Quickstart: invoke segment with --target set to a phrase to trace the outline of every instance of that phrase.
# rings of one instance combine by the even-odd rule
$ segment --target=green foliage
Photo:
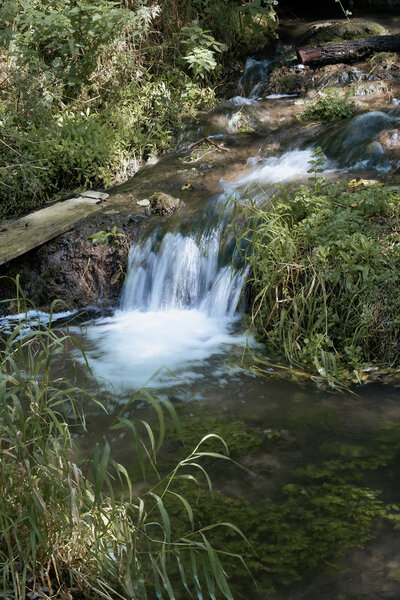
[[[252,0],[244,4],[231,0],[162,0],[162,16],[164,20],[164,29],[171,31],[174,27],[177,15],[192,24],[198,22],[203,31],[209,31],[216,40],[226,45],[227,50],[245,52],[249,49],[249,42],[254,47],[254,41],[262,34],[263,40],[259,46],[264,47],[274,36],[277,23],[275,8],[278,0]]]
[[[211,83],[220,72],[222,62],[229,63],[248,34],[250,23],[256,28],[255,14],[267,20],[263,32],[274,23],[273,0],[266,9],[256,0],[242,8],[232,0],[175,0],[148,6],[136,0],[118,3],[107,0],[92,3],[88,0],[16,0],[8,0],[0,5],[0,53],[2,57],[0,96],[0,217],[25,212],[65,192],[82,186],[99,185],[106,187],[133,175],[140,162],[169,148],[173,131],[179,127],[182,115],[214,104],[215,98]]]
[[[329,88],[324,91],[318,93],[317,99],[311,104],[307,106],[304,112],[297,117],[301,120],[313,120],[325,122],[331,122],[346,118],[353,116],[354,112],[353,108],[349,100],[350,92],[348,92],[343,96],[335,88]]]
[[[205,78],[209,72],[213,71],[217,65],[215,58],[215,53],[222,51],[224,47],[221,43],[217,42],[213,36],[207,31],[202,30],[198,25],[192,25],[182,28],[181,33],[183,37],[182,43],[185,48],[187,53],[183,58],[188,64],[195,78]]]
[[[399,290],[400,248],[397,232],[399,222],[398,193],[377,185],[366,185],[355,181],[350,183],[318,185],[314,187],[300,186],[289,192],[282,189],[273,201],[271,211],[252,206],[249,212],[249,229],[244,236],[253,239],[253,249],[248,258],[252,271],[253,321],[261,338],[269,345],[284,353],[288,360],[308,365],[331,383],[349,380],[367,380],[377,367],[385,369],[399,368],[399,348],[396,342],[400,331],[400,294]]]
[[[93,3],[88,0],[7,0],[0,5],[0,51],[2,55],[0,97],[0,217],[28,211],[65,192],[82,186],[99,185],[106,187],[133,175],[140,162],[169,148],[173,131],[179,127],[182,115],[211,105],[216,101],[210,84],[221,71],[221,64],[231,61],[235,52],[249,41],[249,31],[262,29],[263,41],[271,38],[265,32],[274,27],[274,0],[263,5],[257,0],[242,7],[232,0],[164,0],[158,5],[148,5],[138,0],[115,2],[103,0]],[[266,20],[261,28],[259,18]]]
[[[182,479],[199,487],[198,478],[205,476],[211,491],[211,482],[201,463],[204,457],[226,459],[227,448],[223,440],[214,436],[223,452],[203,451],[202,444],[214,437],[209,435],[164,478],[157,474],[157,454],[163,442],[168,417],[179,428],[176,412],[168,401],[159,402],[145,392],[137,392],[113,420],[102,442],[96,446],[92,457],[83,460],[75,441],[77,434],[86,434],[83,404],[94,402],[101,411],[102,406],[96,398],[65,379],[52,380],[51,363],[58,358],[64,359],[65,348],[73,341],[68,334],[51,327],[53,304],[49,324],[35,324],[22,317],[11,325],[1,326],[0,371],[0,484],[2,492],[0,499],[0,577],[2,590],[11,598],[25,600],[29,592],[61,597],[73,591],[81,598],[92,598],[94,594],[108,600],[120,597],[144,600],[149,597],[174,599],[177,589],[186,588],[194,598],[213,598],[217,589],[220,597],[232,599],[223,562],[229,554],[219,552],[208,542],[208,530],[194,527],[195,510],[176,486]],[[115,437],[115,432],[124,436],[140,469],[140,480],[156,478],[156,484],[148,484],[146,492],[138,497],[135,486],[125,467],[112,459],[109,438]],[[140,419],[125,418],[127,407],[139,400],[151,403],[159,420],[156,429]],[[185,514],[178,533],[165,506],[170,498],[179,503]],[[20,296],[16,301],[20,310],[33,307]],[[225,526],[240,536],[239,530],[224,519]]]
[[[6,0],[1,9],[0,15],[2,22],[1,40],[5,42],[10,56],[15,58],[19,67],[27,70],[27,76],[41,76],[55,80],[62,80],[67,89],[65,93],[76,93],[85,80],[91,75],[95,68],[97,60],[103,48],[116,34],[121,27],[127,27],[133,23],[134,14],[129,11],[116,8],[117,4],[108,0],[98,0],[93,4],[85,0],[33,0],[29,2]]]
[[[124,237],[124,234],[117,232],[117,228],[115,225],[110,232],[107,232],[102,230],[95,233],[87,237],[91,239],[93,244],[108,244],[119,245],[119,239]]]

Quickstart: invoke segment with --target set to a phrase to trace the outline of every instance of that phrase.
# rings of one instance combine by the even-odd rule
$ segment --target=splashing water
[[[170,370],[185,381],[203,376],[196,369],[214,355],[224,353],[229,346],[242,345],[246,342],[244,334],[236,333],[238,318],[236,313],[246,272],[242,264],[232,268],[230,263],[232,238],[227,219],[212,228],[209,221],[216,219],[215,210],[212,215],[207,215],[197,226],[196,231],[184,235],[180,232],[166,232],[160,237],[160,231],[156,230],[144,243],[133,247],[131,251],[128,274],[121,301],[121,308],[114,316],[101,319],[88,326],[86,353],[95,375],[111,381],[117,390],[135,389],[151,382],[152,386],[166,386],[179,383]]]
[[[247,188],[254,185],[260,186],[264,185],[306,179],[309,175],[310,163],[313,159],[313,150],[309,148],[304,150],[297,149],[285,153],[279,157],[271,157],[264,159],[258,159],[250,158],[247,164],[253,168],[249,173],[236,180],[232,186],[234,188]]]

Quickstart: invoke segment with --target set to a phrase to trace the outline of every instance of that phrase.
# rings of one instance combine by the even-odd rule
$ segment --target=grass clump
[[[32,592],[41,597],[64,598],[68,597],[113,599],[118,598],[174,598],[177,590],[186,589],[191,598],[231,597],[227,574],[222,565],[222,555],[209,543],[205,529],[194,527],[195,509],[176,488],[181,479],[198,484],[195,471],[210,480],[200,461],[207,456],[226,458],[227,447],[218,436],[209,435],[164,478],[157,471],[157,453],[164,439],[167,414],[179,427],[173,407],[167,403],[160,404],[146,393],[142,398],[152,403],[158,417],[158,426],[152,427],[144,421],[124,418],[124,409],[114,419],[102,442],[88,460],[82,457],[74,440],[76,434],[86,432],[82,404],[91,400],[101,406],[96,399],[64,379],[52,380],[50,367],[53,360],[61,356],[71,339],[67,334],[45,325],[34,325],[22,317],[17,324],[3,323],[0,332],[0,484],[2,492],[0,502],[0,584],[7,597],[23,600]],[[112,459],[110,447],[113,436],[123,431],[141,472],[140,481],[147,480],[146,490],[139,497],[125,467]],[[184,516],[178,533],[171,523],[165,504],[170,497],[180,503]],[[202,443],[213,438],[223,453],[202,451]],[[225,525],[240,534],[236,526]]]
[[[324,91],[319,92],[315,101],[308,105],[303,113],[297,117],[300,120],[311,120],[325,122],[332,122],[353,116],[354,110],[349,100],[349,93],[347,93],[343,96],[335,89],[331,88]]]
[[[275,197],[269,210],[253,206],[249,210],[250,225],[247,236],[253,240],[252,252],[248,257],[252,272],[250,282],[253,300],[252,317],[259,336],[269,346],[283,353],[290,362],[306,365],[332,383],[339,381],[366,380],[377,368],[389,371],[399,370],[400,296],[399,192],[380,185],[365,185],[360,181],[331,184],[317,180],[314,186],[301,186],[289,191],[281,190]]]

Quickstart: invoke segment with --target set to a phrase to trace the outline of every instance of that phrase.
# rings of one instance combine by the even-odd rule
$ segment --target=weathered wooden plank
[[[400,36],[396,35],[388,35],[386,36],[373,36],[368,38],[364,38],[339,42],[331,42],[318,46],[307,48],[302,48],[297,51],[297,55],[302,64],[312,67],[318,67],[330,64],[347,63],[363,60],[375,52],[400,52]]]
[[[0,265],[4,264],[55,238],[73,228],[77,221],[88,215],[100,210],[101,198],[79,197],[60,202],[27,215],[22,218],[0,224]]]

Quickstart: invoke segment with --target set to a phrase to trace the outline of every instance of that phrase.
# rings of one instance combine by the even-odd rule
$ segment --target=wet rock
[[[396,120],[390,116],[380,111],[372,111],[353,118],[344,125],[335,126],[329,135],[323,137],[319,141],[327,156],[337,161],[341,165],[346,166],[364,161],[370,161],[372,168],[378,165],[383,166],[386,161],[384,151],[382,145],[377,141],[380,134],[395,126]]]
[[[400,129],[390,129],[381,132],[378,139],[382,146],[388,149],[400,147]]]
[[[400,62],[397,58],[396,62],[391,61],[373,64],[369,62],[357,63],[357,65],[338,64],[325,66],[314,70],[302,65],[286,66],[280,66],[274,69],[268,81],[264,82],[262,90],[263,94],[296,94],[301,95],[329,87],[340,86],[340,87],[353,86],[355,95],[379,92],[388,88],[386,82],[397,80],[400,75]],[[359,91],[355,85],[360,84]],[[376,82],[369,85],[365,82]]]
[[[304,94],[312,85],[312,77],[308,68],[299,69],[298,67],[281,67],[273,72],[270,76],[268,93],[283,94]]]
[[[400,160],[400,129],[394,128],[396,129],[390,129],[383,131],[377,136],[376,143],[379,143],[389,158],[392,163],[398,164]]]
[[[84,198],[89,198],[101,200],[105,200],[109,198],[109,194],[104,192],[93,190],[88,190],[83,192],[81,195]]]
[[[384,150],[381,144],[377,141],[372,142],[366,146],[366,155],[369,160],[379,162],[380,158],[384,155]]]
[[[94,305],[99,308],[115,305],[119,296],[127,267],[130,245],[138,238],[145,215],[136,218],[136,222],[125,225],[129,216],[124,211],[109,215],[103,212],[94,214],[81,220],[72,230],[10,262],[1,267],[0,276],[6,276],[10,278],[20,277],[20,284],[25,295],[41,310],[48,311],[53,301],[61,300],[55,311],[74,310],[84,306]],[[16,311],[15,302],[4,300],[16,297],[15,282],[7,278],[1,280],[0,293],[0,311],[5,315]],[[94,239],[88,237],[98,233],[108,233],[103,243],[93,243]],[[116,235],[112,234],[114,226]]]
[[[168,194],[161,192],[157,192],[151,196],[150,200],[151,212],[158,215],[163,216],[172,214],[178,207],[180,203],[180,200]]]

